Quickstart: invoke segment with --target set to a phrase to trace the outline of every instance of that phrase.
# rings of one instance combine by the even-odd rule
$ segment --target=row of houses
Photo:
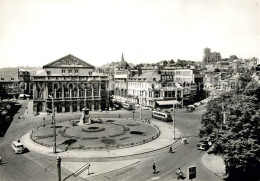
[[[200,93],[203,89],[203,80],[201,75],[199,71],[192,69],[176,69],[176,67],[164,67],[159,65],[152,67],[139,67],[131,68],[128,63],[124,59],[123,53],[120,63],[116,67],[114,78],[113,83],[114,81],[113,87],[110,88],[114,90],[114,99],[118,101],[125,102],[131,102],[137,104],[142,104],[143,106],[158,107],[172,107],[173,103],[179,102],[180,104],[185,105],[185,102],[190,101]]]

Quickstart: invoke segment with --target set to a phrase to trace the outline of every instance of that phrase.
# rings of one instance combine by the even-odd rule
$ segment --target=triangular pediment
[[[90,68],[94,69],[95,67],[92,65],[74,56],[70,54],[66,56],[52,62],[48,64],[43,66],[43,68],[53,68],[70,67],[75,67]]]

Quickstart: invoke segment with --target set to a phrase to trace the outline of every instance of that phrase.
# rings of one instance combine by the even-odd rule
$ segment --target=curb
[[[131,164],[117,169],[103,173],[91,176],[87,177],[86,178],[91,178],[99,176],[110,173],[123,169],[134,165],[140,162],[140,160],[139,160],[136,162]],[[84,177],[80,177],[84,179],[86,179]]]

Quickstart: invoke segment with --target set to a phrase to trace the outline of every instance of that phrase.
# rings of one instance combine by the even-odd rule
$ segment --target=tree
[[[171,64],[174,64],[175,62],[172,58],[170,61]]]
[[[230,92],[223,94],[219,97],[210,101],[206,107],[206,111],[203,115],[202,120],[202,127],[200,131],[200,136],[212,136],[215,140],[213,152],[222,155],[228,163],[227,168],[229,172],[231,180],[255,180],[259,179],[258,169],[260,171],[260,105],[258,104],[260,101],[260,85],[256,82],[252,80],[249,82],[247,81],[251,79],[247,76],[241,76],[239,80],[241,84],[245,85],[237,95],[236,92]],[[224,113],[226,118],[224,121]]]
[[[8,96],[8,95],[5,89],[0,85],[0,100],[6,99]]]
[[[167,66],[168,63],[167,60],[164,60],[163,62],[163,66]]]

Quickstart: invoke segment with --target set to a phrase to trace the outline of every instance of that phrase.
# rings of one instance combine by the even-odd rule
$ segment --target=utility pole
[[[58,181],[61,181],[61,159],[59,156],[57,159],[57,163],[58,177]]]
[[[56,125],[55,116],[55,112],[54,101],[53,96],[48,96],[51,97],[52,101],[52,110],[53,112],[52,119],[54,130],[54,142],[53,149],[53,153],[56,153]]]
[[[173,101],[173,118],[172,116],[173,124],[173,137],[175,140],[175,104]]]
[[[142,97],[143,92],[141,90],[140,95],[140,120],[142,120],[142,99],[143,95]]]
[[[222,103],[222,107],[223,117],[223,124],[226,124],[226,112],[224,107],[224,103]]]

